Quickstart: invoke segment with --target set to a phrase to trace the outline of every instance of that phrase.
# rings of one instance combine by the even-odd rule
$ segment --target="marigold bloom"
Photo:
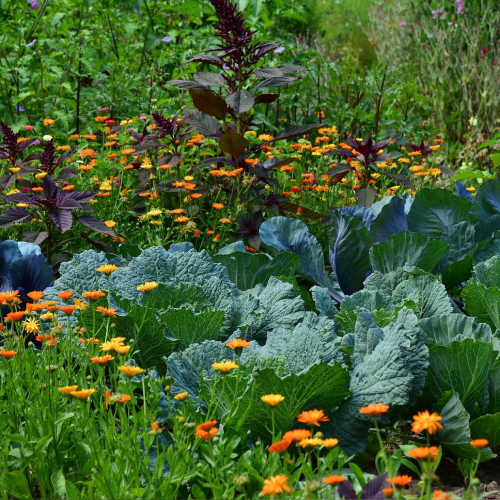
[[[441,490],[435,490],[433,493],[433,499],[436,500],[450,500],[453,498],[448,494],[446,493]]]
[[[79,339],[78,342],[80,343],[84,343],[91,344],[89,343],[98,344],[100,341],[98,339],[92,338],[91,339],[87,338],[88,339]]]
[[[293,492],[287,483],[288,479],[287,475],[280,475],[272,476],[264,480],[264,486],[261,491],[261,495],[270,495],[271,498],[273,498],[275,494],[279,494],[285,492],[289,493]]]
[[[146,215],[146,216],[151,217],[156,217],[162,214],[162,210],[160,209],[155,208],[152,210],[147,212]]]
[[[330,421],[328,417],[324,415],[324,410],[319,410],[313,409],[315,410],[305,411],[301,413],[297,416],[299,422],[304,423],[310,426],[320,426],[320,422],[325,422]]]
[[[271,407],[275,407],[281,402],[285,399],[282,395],[276,394],[269,394],[261,397],[261,400],[269,406]]]
[[[18,311],[16,312],[11,312],[7,314],[4,318],[5,321],[17,321],[21,320],[25,313],[24,311]]]
[[[52,337],[48,340],[47,345],[47,346],[52,347],[54,347],[58,341],[59,339],[59,337]]]
[[[111,317],[116,318],[116,310],[113,308],[106,308],[102,306],[99,306],[95,309],[99,312],[105,317]]]
[[[338,444],[338,439],[334,438],[327,438],[329,439],[324,439],[322,444],[323,444],[324,447],[328,449],[333,448]]]
[[[243,339],[239,338],[226,343],[227,344],[225,345],[231,349],[238,351],[245,347],[250,347],[251,343]]]
[[[118,402],[118,404],[122,404],[126,402],[131,400],[131,396],[129,395],[124,394]]]
[[[58,297],[59,297],[63,300],[66,301],[70,299],[73,295],[73,291],[65,291],[60,293],[59,292]]]
[[[392,478],[392,482],[390,478],[388,478],[385,480],[397,488],[401,488],[411,483],[412,479],[412,477],[407,475],[404,475],[400,476],[396,476]]]
[[[60,308],[61,311],[68,316],[70,316],[74,311],[76,307],[75,305],[71,306],[65,306]]]
[[[137,290],[140,291],[144,291],[142,292],[148,293],[152,291],[159,286],[159,284],[155,282],[145,282],[145,283],[138,286],[137,285]]]
[[[221,222],[223,224],[227,224],[231,223],[231,220],[227,218],[222,218],[218,220],[220,221],[218,222]]]
[[[224,205],[220,203],[213,203],[212,206],[214,208],[217,210],[223,209],[224,207]]]
[[[48,306],[48,302],[39,303],[41,302],[37,303],[31,304],[26,304],[26,308],[27,312],[30,308],[32,311],[39,312],[40,312]]]
[[[420,412],[415,416],[413,417],[414,421],[412,425],[412,432],[416,433],[420,433],[426,430],[432,435],[444,428],[439,422],[443,419],[436,411],[431,414],[426,410],[424,412]]]
[[[98,357],[100,356],[94,356],[90,358],[90,361],[93,363],[98,364],[102,366],[104,366],[106,363],[115,359],[113,356],[109,355]]]
[[[33,300],[34,302],[38,302],[44,295],[44,292],[38,291],[32,291],[27,294],[27,296]]]
[[[363,414],[368,414],[374,417],[378,417],[380,414],[385,413],[389,410],[389,406],[381,403],[376,403],[378,404],[370,404],[365,407],[361,408],[359,411]]]
[[[18,290],[14,291],[4,292],[0,293],[0,303],[10,305],[14,303],[19,300],[19,291]]]
[[[307,438],[302,440],[297,443],[297,446],[299,446],[306,449],[311,449],[317,446],[319,446],[323,445],[323,440],[319,438]]]
[[[231,370],[234,369],[238,369],[239,367],[237,364],[232,361],[225,361],[223,362],[216,362],[211,365],[213,369],[225,375]]]
[[[343,476],[335,475],[331,475],[322,479],[323,482],[332,486],[339,484],[345,481],[345,479]]]
[[[272,140],[272,136],[267,134],[262,134],[258,136],[258,139],[262,141],[268,141]]]
[[[292,442],[291,440],[281,440],[269,446],[268,451],[273,453],[280,454],[286,451],[289,447]]]
[[[92,395],[95,391],[95,389],[90,388],[92,389],[83,389],[79,391],[74,391],[70,393],[73,396],[81,400],[85,400]]]
[[[42,342],[46,340],[50,340],[52,337],[52,335],[48,334],[41,334],[35,337],[35,338],[38,342]]]
[[[114,352],[115,350],[118,354],[123,355],[127,354],[131,347],[132,346],[116,345],[114,347]]]
[[[22,323],[22,325],[27,332],[30,333],[37,334],[40,330],[40,324],[37,320],[33,318],[29,318]]]
[[[186,222],[190,220],[190,218],[186,216],[180,216],[176,218],[175,217],[174,221],[177,222],[181,223]]]
[[[137,366],[123,365],[118,368],[118,369],[123,372],[126,376],[131,377],[133,377],[141,373],[145,372],[145,370]]]
[[[311,435],[311,431],[307,429],[295,429],[297,430],[292,430],[285,433],[283,437],[284,440],[299,441],[309,438]]]
[[[71,393],[76,391],[78,388],[77,384],[73,386],[67,386],[59,388],[58,389],[59,392],[65,395],[71,395]]]
[[[152,429],[147,433],[150,434],[159,434],[166,428],[164,427],[160,428],[158,422],[154,421],[156,422],[151,422],[151,425]]]
[[[174,399],[178,401],[184,401],[186,398],[188,394],[188,392],[183,392],[174,396]]]
[[[92,302],[96,301],[97,300],[101,297],[104,297],[106,294],[103,292],[99,290],[99,291],[94,289],[93,291],[89,292],[83,292],[82,295],[85,299],[86,298]]]
[[[119,269],[116,265],[110,264],[100,265],[96,270],[98,272],[100,272],[104,274],[109,276],[110,274],[118,269]]]
[[[425,460],[429,458],[435,459],[439,453],[439,448],[435,446],[430,447],[420,447],[412,449],[408,451],[408,455],[418,460]]]
[[[55,124],[55,120],[51,119],[44,119],[43,122],[44,126],[50,126]]]
[[[382,493],[387,497],[385,498],[392,498],[394,493],[394,489],[390,487],[388,488],[386,488],[382,489]]]
[[[489,442],[487,439],[476,439],[474,440],[473,440],[469,443],[474,447],[480,449],[484,448],[488,446]]]
[[[116,222],[112,220],[106,220],[108,221],[104,221],[105,225],[109,228],[112,228],[116,226]]]
[[[18,353],[15,351],[10,351],[0,350],[0,356],[6,358],[6,359],[10,359],[16,355]]]

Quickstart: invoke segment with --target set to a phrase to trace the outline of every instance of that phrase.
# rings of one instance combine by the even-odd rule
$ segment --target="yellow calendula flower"
[[[71,393],[76,391],[78,388],[77,384],[73,386],[67,386],[58,388],[58,391],[63,394],[66,395],[71,395]]]
[[[133,377],[141,373],[145,373],[145,370],[137,366],[121,365],[118,369],[122,372],[127,376],[129,377]]]
[[[188,392],[183,392],[174,396],[174,399],[178,401],[184,401],[186,398],[188,394]]]
[[[237,364],[232,361],[225,361],[223,362],[216,362],[211,365],[213,369],[225,375],[231,370],[240,368]]]
[[[319,446],[323,445],[323,440],[319,438],[309,438],[301,440],[297,444],[297,445],[305,449],[311,449],[317,446]]]
[[[162,214],[162,210],[157,208],[154,208],[146,213],[146,216],[151,217],[156,217]]]
[[[145,282],[145,283],[138,286],[137,285],[137,290],[140,291],[142,291],[146,293],[149,293],[159,286],[159,284],[155,282]]]
[[[112,228],[116,226],[116,222],[112,220],[106,220],[108,221],[104,221],[105,225],[109,228]]]
[[[40,329],[40,324],[37,320],[33,318],[29,318],[22,323],[22,325],[27,332],[35,334],[39,333]]]
[[[110,264],[104,264],[106,265],[102,265],[95,270],[98,272],[100,272],[106,275],[110,275],[110,274],[118,269],[119,269],[116,265]]]
[[[281,402],[285,399],[282,395],[276,394],[269,394],[261,397],[261,400],[269,406],[271,407],[275,407]]]
[[[85,400],[92,395],[95,391],[95,389],[83,389],[79,391],[74,391],[70,393],[73,396],[81,400]]]

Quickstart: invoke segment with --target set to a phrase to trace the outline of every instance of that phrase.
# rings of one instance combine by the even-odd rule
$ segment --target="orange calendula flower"
[[[24,311],[18,311],[16,312],[11,312],[7,314],[4,318],[5,321],[18,321],[22,319],[25,313]]]
[[[238,339],[234,339],[226,344],[226,346],[233,350],[239,355],[240,355],[243,348],[246,347],[250,347],[251,343],[243,339],[239,338]]]
[[[268,451],[273,453],[280,454],[286,451],[289,447],[292,442],[291,440],[281,440],[269,446]]]
[[[109,276],[110,274],[118,269],[119,269],[116,265],[110,264],[100,265],[96,270],[98,272],[100,272],[104,274]]]
[[[488,446],[489,442],[487,439],[476,439],[474,440],[473,440],[469,443],[474,447],[480,449],[484,448]]]
[[[433,459],[437,458],[439,452],[439,448],[435,446],[430,447],[420,447],[412,449],[408,451],[408,455],[418,460],[425,460],[429,458]]]
[[[93,291],[89,292],[83,292],[82,295],[85,299],[86,298],[92,302],[93,302],[97,301],[100,297],[104,297],[106,294],[103,292],[99,290],[99,291],[94,289]]]
[[[271,407],[275,407],[285,399],[282,395],[276,394],[269,394],[261,397],[261,400],[269,406]]]
[[[231,223],[231,220],[227,218],[222,218],[218,220],[223,224],[227,224]]]
[[[80,343],[84,343],[91,344],[89,343],[98,344],[100,341],[98,339],[92,338],[91,339],[87,338],[88,339],[79,339],[78,342]]]
[[[19,300],[19,291],[15,290],[17,291],[12,291],[0,293],[0,303],[11,305],[18,302]]]
[[[175,217],[174,221],[177,222],[181,223],[186,222],[190,220],[190,218],[186,216],[180,216],[176,218]]]
[[[412,479],[412,477],[407,475],[403,475],[401,476],[396,476],[392,478],[392,481],[389,477],[385,480],[397,488],[401,488],[411,483]]]
[[[55,124],[55,120],[51,119],[44,119],[43,122],[44,126],[50,126]]]
[[[385,413],[389,410],[389,406],[381,403],[376,403],[378,404],[371,404],[364,407],[359,410],[361,414],[366,414],[370,415],[374,417],[378,417],[380,414]]]
[[[133,377],[137,375],[145,372],[145,370],[137,366],[123,365],[118,368],[118,369],[123,372],[126,376],[131,377]]]
[[[322,479],[323,482],[332,486],[339,484],[345,481],[345,477],[338,475],[331,475]]]
[[[183,392],[174,396],[174,399],[178,401],[184,401],[186,398],[188,394],[188,392]]]
[[[392,498],[394,493],[394,489],[390,487],[388,488],[386,488],[382,489],[382,493],[384,494],[386,498]]]
[[[131,396],[129,395],[124,394],[118,402],[118,404],[123,404],[131,400]]]
[[[311,431],[307,429],[295,429],[297,430],[292,430],[285,433],[283,437],[284,440],[299,441],[301,441],[310,437],[311,435]]]
[[[287,475],[280,475],[272,476],[264,480],[264,486],[261,491],[261,495],[269,495],[272,499],[276,494],[280,494],[284,492],[290,493],[292,492],[291,488],[287,485],[288,479]]]
[[[57,294],[57,296],[64,300],[70,300],[73,295],[73,291],[72,293],[69,289],[67,292],[62,292]]]
[[[111,317],[116,318],[116,310],[113,308],[106,308],[102,306],[99,306],[95,309],[99,312],[105,317]]]
[[[420,433],[426,430],[432,435],[441,430],[444,426],[439,422],[443,419],[436,411],[431,414],[426,410],[424,412],[420,412],[415,416],[413,417],[414,421],[412,425],[412,432],[416,433]]]
[[[68,316],[70,316],[74,311],[76,307],[76,306],[72,305],[74,306],[65,306],[60,308],[61,311]]]
[[[129,149],[125,149],[122,151],[122,155],[132,155],[135,151],[135,149],[131,148]]]
[[[106,356],[94,356],[90,358],[90,361],[95,364],[99,364],[99,365],[103,366],[110,361],[111,361],[115,359],[113,356],[109,355],[104,355]]]
[[[79,391],[74,391],[70,393],[73,396],[81,400],[85,400],[89,398],[95,391],[95,389],[83,389]]]
[[[319,410],[313,409],[315,410],[305,411],[301,413],[297,416],[299,422],[304,423],[310,426],[320,426],[320,422],[325,422],[330,421],[328,417],[324,415],[324,410]]]
[[[44,295],[44,292],[38,291],[32,291],[27,294],[27,296],[33,300],[34,302],[38,302]]]
[[[59,392],[65,395],[71,395],[71,393],[76,391],[78,388],[77,384],[73,386],[67,386],[59,388],[58,389]]]
[[[10,359],[16,355],[18,353],[15,351],[10,351],[0,350],[0,356],[6,359]]]
[[[166,427],[161,427],[160,429],[158,422],[157,423],[156,421],[151,423],[151,427],[152,429],[147,433],[150,434],[160,434],[165,428]]]
[[[212,439],[216,435],[219,430],[216,426],[218,422],[214,420],[198,425],[194,435],[203,439],[207,440]]]
[[[155,282],[145,282],[145,283],[138,286],[137,285],[137,290],[140,291],[142,291],[146,293],[149,293],[159,286],[159,284]]]
[[[214,370],[218,371],[224,375],[225,375],[231,370],[240,368],[239,367],[239,365],[238,365],[232,361],[225,361],[223,362],[216,362],[211,365]]]
[[[214,208],[217,210],[220,210],[224,208],[224,205],[220,203],[213,203],[212,206]]]
[[[48,334],[42,334],[38,335],[34,338],[39,342],[43,342],[46,340],[50,340],[52,337],[52,335]]]
[[[435,500],[450,500],[453,498],[448,494],[446,493],[441,490],[435,490],[433,493],[433,497],[431,497]]]

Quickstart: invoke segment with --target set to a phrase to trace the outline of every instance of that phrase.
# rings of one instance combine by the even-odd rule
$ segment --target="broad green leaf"
[[[500,181],[493,179],[482,183],[478,189],[475,197],[475,201],[470,210],[471,221],[475,222],[486,219],[489,217],[500,213]]]
[[[472,439],[478,439],[480,438],[489,440],[489,447],[494,448],[500,444],[500,412],[492,415],[485,415],[471,422],[470,427],[471,435]]]
[[[447,345],[429,345],[429,367],[425,391],[426,395],[430,395],[434,400],[438,400],[448,391],[456,392],[469,415],[478,415],[482,408],[488,376],[493,367],[497,354],[493,349],[492,343],[483,342],[471,339],[466,339],[459,342],[454,341]]]
[[[500,256],[497,255],[484,262],[479,263],[474,266],[474,280],[478,283],[483,285],[486,287],[491,288],[493,287],[500,288]]]
[[[469,422],[470,417],[463,405],[461,400],[458,394],[448,390],[440,399],[432,409],[438,412],[442,418],[441,422],[443,429],[435,434],[435,439],[439,442],[447,447],[459,458],[474,459],[478,458],[478,450],[470,445],[471,437]],[[488,448],[479,453],[481,461],[489,460],[495,457]]]
[[[465,303],[465,309],[470,316],[475,316],[477,322],[486,323],[494,330],[500,329],[500,289],[495,287],[487,288],[479,283],[471,283],[462,291],[462,297]]]
[[[182,308],[180,309],[171,309],[159,315],[161,321],[166,327],[166,334],[173,339],[177,339],[179,348],[184,349],[190,345],[196,343],[200,343],[206,340],[217,340],[221,331],[225,319],[223,311],[214,311],[210,310],[199,313],[195,313],[191,310]]]
[[[463,221],[467,220],[471,203],[463,198],[456,196],[450,191],[443,189],[433,189],[423,188],[418,191],[407,217],[408,225],[410,231],[430,236],[434,238],[440,238],[442,234],[450,230],[451,227]]]
[[[22,499],[32,499],[31,491],[30,486],[25,474],[20,471],[6,472],[4,477],[5,481],[8,486],[9,490],[9,495],[11,498]]]
[[[292,374],[280,378],[271,367],[258,371],[254,379],[248,386],[240,400],[235,420],[242,420],[238,423],[246,430],[250,430],[252,435],[261,437],[267,441],[271,440],[272,416],[274,411],[275,430],[283,434],[297,424],[297,415],[303,411],[315,409],[322,409],[327,416],[334,408],[338,407],[348,395],[349,375],[346,369],[337,364],[331,365],[320,363],[312,366],[300,374]],[[262,401],[261,397],[267,394],[281,394],[285,399],[276,407],[272,409]]]
[[[213,257],[213,260],[223,265],[225,269],[225,274],[240,290],[244,291],[253,288],[259,284],[266,284],[271,276],[280,276],[293,277],[300,261],[298,256],[289,252],[284,252],[280,253],[273,259],[266,255],[261,253],[255,254],[244,252],[235,252],[230,254],[218,254]]]
[[[460,314],[441,314],[420,320],[418,324],[427,344],[447,345],[454,341],[460,341],[466,338],[470,338],[486,342],[492,342],[492,333],[490,327],[483,323],[477,324],[474,318]]]
[[[450,247],[449,244],[422,234],[414,233],[407,231],[402,231],[394,235],[389,236],[384,242],[376,243],[370,250],[370,261],[374,270],[385,274],[389,272],[397,270],[407,264],[417,267],[425,271],[430,272],[434,267],[447,253]]]

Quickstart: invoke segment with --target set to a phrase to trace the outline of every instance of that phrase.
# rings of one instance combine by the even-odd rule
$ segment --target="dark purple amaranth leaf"
[[[327,126],[324,122],[323,124],[315,124],[301,125],[293,126],[287,129],[282,133],[272,139],[269,143],[285,139],[289,139],[308,134],[321,128]]]
[[[113,249],[103,242],[94,239],[89,237],[86,237],[87,241],[93,246],[99,250],[108,253],[112,254],[116,254],[116,253]]]
[[[279,68],[284,74],[288,74],[300,72],[306,72],[307,70],[308,69],[298,65],[287,64],[279,66]]]
[[[200,111],[221,120],[225,119],[228,109],[226,101],[216,94],[212,93],[211,91],[197,90],[190,88],[189,90],[194,106]]]
[[[196,109],[188,109],[183,112],[188,122],[192,127],[192,131],[197,131],[206,137],[212,137],[222,132],[221,126],[219,122],[207,114],[203,113]]]
[[[219,142],[219,146],[221,150],[231,155],[232,158],[236,160],[244,151],[248,148],[249,144],[248,140],[241,135],[229,128],[220,138]]]
[[[412,190],[416,190],[415,186],[413,184],[406,176],[389,172],[382,172],[382,174],[394,180],[395,180],[406,187]]]
[[[338,492],[339,496],[341,499],[352,500],[357,500],[357,496],[353,486],[348,480],[341,482],[338,486]]]
[[[226,87],[226,82],[223,76],[217,73],[203,72],[199,72],[194,75],[194,79],[200,84],[208,87],[209,86]]]
[[[59,180],[67,180],[76,177],[77,173],[73,168],[69,167],[68,167],[61,170],[57,178]]]
[[[279,203],[279,208],[284,212],[300,215],[302,218],[312,220],[322,220],[323,215],[319,213],[305,207],[302,207],[294,203],[286,201],[288,202]]]
[[[417,152],[422,153],[420,154],[424,156],[433,153],[433,150],[431,149],[422,141],[420,145],[410,145],[410,149],[411,148],[413,152]]]
[[[71,157],[75,152],[76,151],[76,147],[74,146],[73,145],[69,151],[67,151],[58,157],[56,161],[56,165],[60,165],[61,164]]]
[[[54,207],[57,202],[62,191],[58,189],[58,188],[54,180],[50,175],[46,175],[43,180],[43,186],[45,199],[50,202],[54,202]]]
[[[5,174],[1,176],[0,181],[0,185],[5,189],[6,189],[12,185],[16,180],[17,175]]]
[[[17,153],[17,139],[16,135],[11,128],[6,125],[3,121],[0,121],[0,129],[2,133],[3,137],[4,148],[8,151],[11,157],[15,158]]]
[[[201,54],[199,54],[186,61],[186,63],[193,62],[198,62],[212,64],[222,69],[222,68],[224,64],[223,60],[218,57],[211,55]],[[166,82],[169,83],[178,84],[173,82],[182,82],[182,80],[179,80],[175,81]]]
[[[22,241],[39,245],[46,239],[49,237],[48,232],[44,231],[27,231],[22,234]]]
[[[71,229],[73,221],[71,211],[67,210],[63,210],[57,211],[49,210],[48,214],[51,219],[56,227],[58,227],[61,231],[63,233],[70,229]]]
[[[271,103],[275,101],[279,98],[279,94],[275,93],[264,93],[256,96],[254,105],[260,104],[264,103],[265,104]]]
[[[259,69],[255,72],[255,76],[262,78],[264,78],[283,77],[284,74],[282,70],[276,67],[266,67],[268,68],[263,68]]]
[[[370,207],[373,203],[375,199],[377,192],[375,189],[371,188],[361,188],[356,192],[356,196],[359,204],[363,207]]]
[[[238,114],[245,113],[251,110],[255,103],[255,99],[252,93],[246,90],[241,90],[227,96],[226,101],[227,105],[232,109]]]
[[[389,474],[385,473],[375,477],[375,478],[368,482],[363,489],[361,496],[361,500],[383,500],[386,498],[382,490],[390,485],[386,480]]]
[[[275,78],[270,78],[265,80],[258,85],[255,89],[256,91],[261,88],[266,88],[279,87],[287,85],[298,79],[299,78],[293,77],[273,77]]]
[[[13,193],[15,194],[8,195],[4,197],[4,201],[7,203],[15,202],[16,203],[25,203],[29,205],[33,205],[37,203],[36,202],[40,200],[41,198],[36,195],[32,194],[18,193]]]
[[[207,87],[197,82],[188,80],[173,80],[166,82],[169,84],[185,89],[190,89],[202,91],[210,91],[209,87]]]
[[[76,219],[86,226],[95,231],[103,234],[107,234],[111,236],[116,236],[113,230],[106,225],[103,221],[97,218],[90,216],[81,216]]]
[[[289,157],[291,158],[280,159],[277,157],[272,157],[263,164],[262,165],[265,169],[272,168],[279,168],[283,166],[289,165],[297,160],[297,158]]]
[[[31,215],[28,211],[23,208],[15,207],[17,208],[7,208],[4,213],[0,215],[0,228],[10,227],[12,224],[20,222],[27,218]]]

